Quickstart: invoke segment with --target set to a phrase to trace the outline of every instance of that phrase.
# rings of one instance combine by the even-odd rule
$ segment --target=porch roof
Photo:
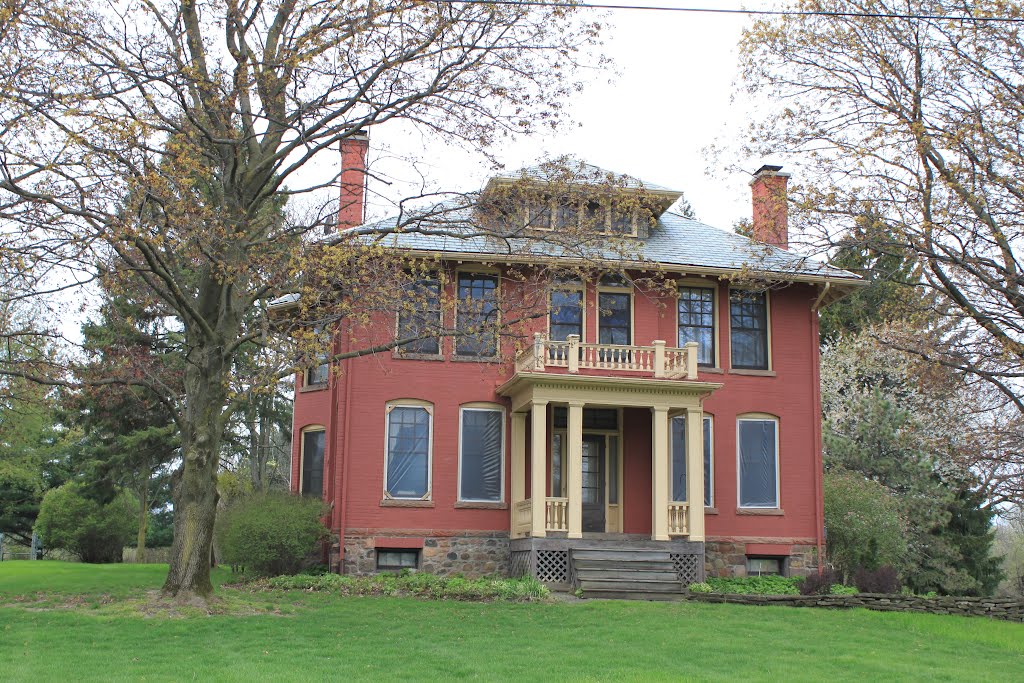
[[[706,397],[724,385],[719,383],[679,380],[524,372],[518,372],[514,377],[497,388],[497,394],[511,398],[513,412],[527,409],[533,400],[557,403],[580,401],[595,405],[635,407],[665,406],[669,408],[697,408]]]

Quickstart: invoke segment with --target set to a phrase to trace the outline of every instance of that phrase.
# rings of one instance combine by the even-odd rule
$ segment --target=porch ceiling
[[[596,405],[640,407],[664,406],[673,409],[700,408],[702,400],[721,387],[721,383],[641,378],[520,372],[497,389],[497,394],[511,398],[512,410],[517,412],[529,408],[531,401],[545,401],[555,403],[578,401]]]

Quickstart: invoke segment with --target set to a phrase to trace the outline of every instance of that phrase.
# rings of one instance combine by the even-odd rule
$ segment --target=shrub
[[[803,578],[799,584],[799,593],[803,595],[822,595],[829,594],[833,585],[842,583],[836,572],[831,568],[826,568],[819,574],[812,574]]]
[[[544,598],[549,595],[549,590],[535,578],[488,578],[468,579],[460,576],[444,577],[422,572],[418,573],[383,574],[363,577],[342,576],[337,574],[285,576],[280,576],[256,583],[254,587],[278,590],[301,590],[321,592],[334,592],[346,595],[409,595],[437,599],[464,600],[470,601],[497,600],[520,602]]]
[[[840,584],[833,584],[830,589],[829,594],[836,595],[855,595],[860,591],[854,586],[847,586]]]
[[[881,593],[892,594],[900,592],[901,584],[898,574],[892,566],[884,566],[874,570],[861,568],[856,571],[854,577],[854,582],[860,592],[871,593]]]
[[[692,593],[713,593],[713,588],[709,583],[705,582],[700,582],[698,583],[693,583],[688,586],[688,590]]]
[[[138,504],[130,494],[121,492],[109,503],[102,505],[85,496],[81,484],[70,482],[58,488],[48,491],[42,501],[35,528],[47,549],[62,549],[75,555],[80,561],[88,563],[112,563],[121,561],[123,548],[135,537]]]
[[[707,578],[706,583],[710,585],[715,593],[749,594],[756,595],[775,595],[798,594],[797,582],[795,578],[769,575],[765,576],[747,577],[743,578],[739,577]]]
[[[239,497],[222,512],[218,525],[218,542],[225,562],[240,566],[257,574],[272,576],[297,573],[306,563],[327,531],[320,519],[324,505],[318,500],[281,493],[269,493]]]
[[[825,473],[823,483],[825,523],[828,531],[828,552],[831,561],[847,578],[857,566],[873,569],[883,565],[898,563],[903,557],[907,549],[899,502],[884,486],[857,473],[834,467]]]

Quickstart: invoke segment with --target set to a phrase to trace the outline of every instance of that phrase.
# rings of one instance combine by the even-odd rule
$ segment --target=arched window
[[[417,500],[430,500],[432,441],[432,428],[433,406],[427,402],[410,399],[389,402],[386,407],[386,453],[384,492],[386,498]]]
[[[325,437],[325,431],[323,427],[317,426],[311,426],[303,429],[301,433],[301,447],[300,491],[303,495],[322,496],[323,492]]]

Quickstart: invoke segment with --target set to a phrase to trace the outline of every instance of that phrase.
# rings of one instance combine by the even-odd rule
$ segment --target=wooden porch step
[[[605,592],[612,591],[665,593],[682,593],[680,581],[631,579],[597,579],[581,580],[580,584],[584,597],[588,597],[591,591]]]
[[[678,601],[684,598],[683,593],[666,593],[635,591],[589,591],[585,593],[584,597],[590,599],[640,600],[655,601]]]
[[[587,569],[599,569],[620,568],[631,571],[674,571],[673,563],[669,560],[612,560],[590,559],[578,559],[574,558],[574,565],[578,570]]]
[[[650,569],[627,569],[615,567],[586,568],[576,565],[576,575],[580,581],[593,580],[645,580],[678,582],[676,573],[670,566],[666,569],[661,567]]]
[[[651,561],[670,562],[670,555],[667,551],[615,549],[586,549],[578,548],[572,550],[572,557],[577,560],[610,560],[618,562]]]

